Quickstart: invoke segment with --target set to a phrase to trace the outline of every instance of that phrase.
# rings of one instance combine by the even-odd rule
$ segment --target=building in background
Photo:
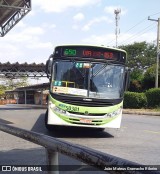
[[[49,89],[49,83],[44,83],[42,84],[38,84],[25,87],[16,88],[15,90],[7,91],[6,92],[6,103],[11,103],[8,101],[14,100],[16,104],[30,104],[41,105],[45,105],[47,102],[47,97]]]

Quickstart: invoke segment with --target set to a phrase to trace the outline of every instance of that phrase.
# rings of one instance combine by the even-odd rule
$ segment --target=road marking
[[[149,130],[145,130],[143,131],[148,132],[156,134],[160,134],[160,132],[153,131]]]

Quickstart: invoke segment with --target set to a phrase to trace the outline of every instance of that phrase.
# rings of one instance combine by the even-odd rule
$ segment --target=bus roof
[[[95,45],[83,44],[85,45],[79,44],[67,44],[65,45],[59,45],[54,48],[56,49],[58,47],[64,47],[68,46],[81,47],[86,47],[84,46],[88,47],[92,47],[103,48],[114,50],[121,51],[127,54],[127,52],[125,50],[113,47],[106,46],[102,45]]]

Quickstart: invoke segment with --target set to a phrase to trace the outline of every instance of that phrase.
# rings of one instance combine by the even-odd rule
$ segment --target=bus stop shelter
[[[31,11],[31,0],[0,0],[0,37],[2,37],[6,35],[23,17],[30,11]]]
[[[6,93],[6,98],[9,99],[15,99],[17,104],[30,104],[41,105],[45,105],[47,102],[47,98],[50,84],[48,83],[44,83],[42,84],[37,84],[24,87],[20,87],[13,90],[8,91],[4,92]]]

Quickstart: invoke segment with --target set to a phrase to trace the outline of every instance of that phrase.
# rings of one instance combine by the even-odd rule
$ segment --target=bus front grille
[[[59,99],[59,101],[67,104],[76,105],[81,106],[96,107],[102,107],[111,106],[114,104],[110,102],[104,102],[100,101],[96,102],[98,101],[85,101],[75,100],[63,99],[65,98],[61,99],[63,98]]]

